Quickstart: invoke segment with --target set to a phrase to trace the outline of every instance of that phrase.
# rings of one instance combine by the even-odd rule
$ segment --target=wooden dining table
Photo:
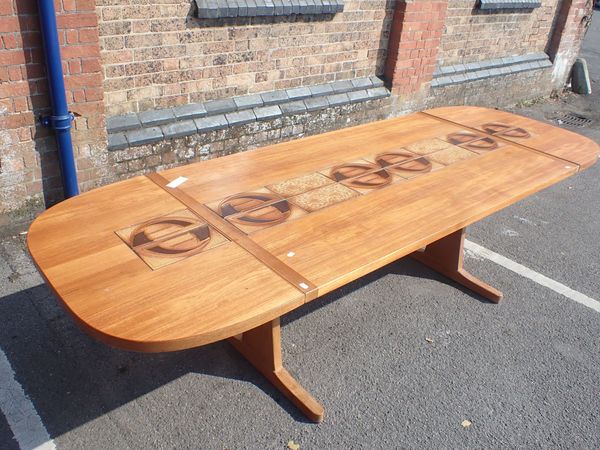
[[[466,226],[595,164],[600,152],[598,145],[589,139],[557,127],[498,110],[462,106],[435,109],[309,137],[139,176],[89,191],[50,207],[32,222],[27,239],[30,254],[47,283],[81,328],[102,342],[121,349],[145,352],[163,352],[187,349],[226,339],[313,421],[322,421],[324,409],[282,366],[279,317],[374,270],[409,255],[495,303],[503,294],[468,273],[463,266],[463,244]]]

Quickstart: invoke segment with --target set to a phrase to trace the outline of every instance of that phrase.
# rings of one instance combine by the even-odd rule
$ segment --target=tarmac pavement
[[[17,382],[28,396],[56,449],[185,448],[218,449],[285,449],[291,439],[303,449],[476,448],[600,448],[600,313],[476,255],[467,253],[466,268],[505,293],[501,304],[493,305],[415,262],[405,259],[387,266],[284,317],[282,321],[284,365],[326,409],[325,421],[318,426],[309,422],[225,342],[191,350],[164,354],[139,354],[110,349],[79,331],[45,286],[26,253],[23,235],[0,239],[0,351],[6,355]],[[600,163],[588,170],[469,227],[469,239],[600,301]],[[594,116],[594,124],[576,130],[600,141],[600,121],[596,89],[600,89],[600,20],[595,21],[586,40],[585,54],[592,72],[594,94],[586,98],[573,96],[516,108],[518,113],[550,121],[567,111]],[[0,449],[19,449],[5,413],[0,412]]]

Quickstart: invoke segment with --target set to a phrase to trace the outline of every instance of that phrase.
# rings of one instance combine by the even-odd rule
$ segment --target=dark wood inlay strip
[[[278,258],[252,240],[247,235],[206,206],[193,198],[179,188],[170,188],[165,186],[170,182],[158,173],[146,174],[146,177],[182,203],[198,216],[205,221],[230,240],[234,242],[247,251],[276,273],[287,281],[300,291],[305,294],[305,301],[307,302],[318,298],[318,287],[284,263]]]

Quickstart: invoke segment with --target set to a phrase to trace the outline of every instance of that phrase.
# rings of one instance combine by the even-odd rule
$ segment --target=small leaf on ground
[[[289,440],[291,441],[288,441],[287,446],[290,450],[298,450],[300,447],[300,445],[295,443],[293,440]]]

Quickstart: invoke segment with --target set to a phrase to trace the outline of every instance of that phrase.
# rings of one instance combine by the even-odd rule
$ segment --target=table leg
[[[475,277],[465,270],[463,266],[464,247],[465,229],[463,228],[443,238],[428,245],[425,250],[412,253],[411,256],[415,259],[460,284],[493,302],[498,303],[504,294]]]
[[[324,409],[290,374],[282,365],[280,322],[278,318],[230,339],[230,343],[283,394],[291,401],[311,420],[315,422],[322,422],[324,415]]]

